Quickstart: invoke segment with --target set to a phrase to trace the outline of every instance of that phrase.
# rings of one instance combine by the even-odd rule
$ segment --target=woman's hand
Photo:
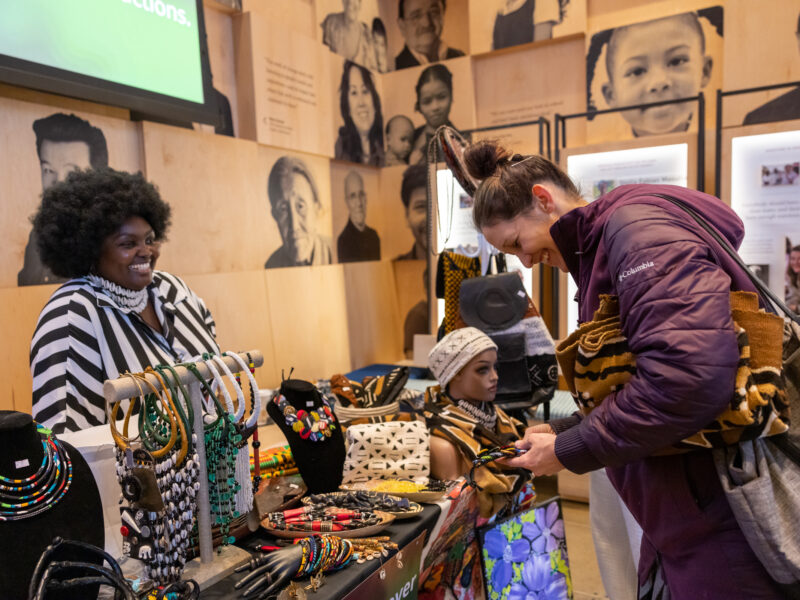
[[[524,438],[515,443],[516,448],[527,450],[526,453],[514,458],[504,459],[502,463],[510,467],[523,468],[531,471],[532,476],[553,475],[564,469],[564,467],[557,458],[554,449],[556,437],[551,427],[547,424],[541,424],[527,428]]]

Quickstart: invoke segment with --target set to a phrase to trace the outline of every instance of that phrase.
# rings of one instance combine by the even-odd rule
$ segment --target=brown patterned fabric
[[[469,414],[458,407],[437,385],[426,390],[423,414],[432,435],[442,438],[452,443],[470,464],[481,450],[510,443],[520,438],[524,430],[523,424],[496,407],[497,421],[494,431],[487,429]],[[495,514],[508,505],[525,482],[529,480],[531,474],[523,469],[511,469],[492,462],[474,470],[474,478],[479,487],[478,496],[480,515],[487,518]]]
[[[757,295],[751,292],[731,292],[731,312],[736,331],[740,357],[730,404],[717,418],[700,431],[658,454],[668,454],[677,451],[726,446],[743,440],[780,434],[788,429],[784,418],[788,411],[786,392],[781,370],[783,318],[759,310]],[[623,334],[617,298],[601,295],[599,308],[592,321],[583,324],[556,348],[556,355],[568,386],[581,412],[587,414],[601,403],[607,395],[621,388],[636,373],[636,361]]]

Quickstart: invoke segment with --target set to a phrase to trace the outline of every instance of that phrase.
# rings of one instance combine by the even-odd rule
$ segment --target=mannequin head
[[[486,334],[473,327],[466,327],[452,332],[444,337],[433,347],[428,356],[429,367],[439,382],[443,390],[456,400],[466,400],[473,403],[490,402],[494,400],[496,394],[498,377],[496,368],[497,356],[497,346]]]

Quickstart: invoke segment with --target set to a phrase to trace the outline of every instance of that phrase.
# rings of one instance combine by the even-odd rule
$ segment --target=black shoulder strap
[[[668,201],[682,209],[692,217],[705,231],[709,233],[722,248],[741,268],[765,300],[765,304],[772,308],[777,307],[791,320],[800,325],[800,318],[786,306],[784,302],[750,270],[736,251],[725,238],[696,211],[684,201],[665,194],[655,193],[651,195]]]

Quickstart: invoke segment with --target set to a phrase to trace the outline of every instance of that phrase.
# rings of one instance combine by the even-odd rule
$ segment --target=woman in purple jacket
[[[729,291],[754,289],[725,253],[712,251],[715,243],[682,209],[652,194],[670,194],[692,205],[737,248],[743,238],[743,225],[734,212],[715,197],[685,188],[642,184],[621,186],[587,205],[568,176],[544,157],[512,155],[491,142],[480,142],[468,148],[465,156],[470,173],[481,182],[474,196],[474,222],[490,243],[502,251],[516,255],[528,267],[541,262],[570,273],[577,283],[580,322],[591,320],[601,293],[618,295],[623,329],[637,362],[637,372],[625,386],[609,396],[585,418],[575,416],[528,429],[520,445],[529,452],[508,462],[509,466],[525,467],[537,475],[552,475],[565,468],[579,474],[606,467],[610,479],[644,531],[639,566],[640,597],[679,600],[738,598],[751,600],[784,597],[747,544],[723,493],[709,450],[658,457],[653,454],[700,430],[723,411],[733,392],[738,350],[730,312]]]

